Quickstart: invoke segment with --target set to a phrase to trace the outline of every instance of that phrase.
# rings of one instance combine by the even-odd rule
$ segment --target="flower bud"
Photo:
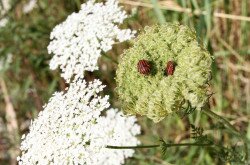
[[[146,27],[144,32],[137,37],[133,42],[133,46],[129,49],[125,51],[119,64],[116,75],[117,86],[116,90],[122,103],[122,107],[127,114],[136,114],[145,115],[157,123],[168,115],[184,108],[188,102],[192,108],[200,109],[206,103],[208,98],[207,91],[207,84],[209,81],[211,71],[210,67],[212,62],[212,57],[206,49],[197,42],[195,31],[186,26],[168,23],[163,25],[158,25],[151,27]],[[138,71],[138,61],[142,59],[147,59],[152,65],[150,68],[150,76],[145,76]]]

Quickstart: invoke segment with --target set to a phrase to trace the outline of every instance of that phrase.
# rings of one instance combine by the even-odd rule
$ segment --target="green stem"
[[[107,55],[106,53],[102,53],[102,56],[108,60],[116,64],[118,64],[118,62],[112,58]]]
[[[211,143],[182,143],[178,144],[164,144],[168,147],[172,147],[185,146],[210,146],[214,144]]]
[[[164,15],[159,7],[158,0],[151,0],[151,2],[153,5],[154,10],[156,15],[158,19],[160,24],[164,24],[166,21]]]
[[[106,148],[113,149],[130,149],[145,148],[153,148],[160,147],[160,145],[145,145],[131,146],[112,146],[108,145],[107,147],[106,145]]]
[[[202,110],[202,112],[203,112],[207,115],[212,118],[214,118],[225,125],[232,133],[241,139],[242,139],[242,140],[244,144],[245,154],[246,152],[245,159],[247,162],[248,158],[248,150],[247,141],[244,135],[239,132],[234,126],[230,124],[227,120],[211,111],[211,110],[205,108],[205,109]]]
[[[159,144],[157,145],[146,145],[130,146],[109,146],[111,145],[106,146],[106,148],[113,149],[131,149],[146,148],[156,148],[162,146]],[[187,143],[173,144],[169,143],[167,144],[163,144],[167,147],[173,147],[188,146],[209,146],[214,144],[208,143]]]

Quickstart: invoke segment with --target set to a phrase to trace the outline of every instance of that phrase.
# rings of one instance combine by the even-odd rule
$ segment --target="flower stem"
[[[111,145],[106,146],[106,148],[113,149],[131,149],[146,148],[156,148],[162,146],[159,144],[155,144],[157,145],[146,145],[130,146],[109,146]],[[208,143],[184,143],[176,144],[168,143],[163,144],[167,147],[173,147],[188,146],[209,146],[214,144]]]
[[[108,145],[107,147],[106,145],[106,148],[113,149],[130,149],[145,148],[153,148],[160,147],[160,145],[145,145],[131,146],[112,146]]]
[[[211,143],[182,143],[178,144],[164,144],[168,147],[172,147],[185,146],[210,146],[214,144]]]
[[[248,158],[248,150],[247,141],[244,135],[237,130],[234,126],[230,124],[227,120],[220,116],[210,110],[206,108],[201,111],[203,112],[207,115],[212,118],[214,118],[225,125],[232,133],[241,139],[242,139],[242,140],[244,144],[245,154],[246,152],[245,159],[247,162]]]
[[[104,52],[102,50],[102,56],[108,60],[116,64],[118,64],[118,62],[109,56]]]

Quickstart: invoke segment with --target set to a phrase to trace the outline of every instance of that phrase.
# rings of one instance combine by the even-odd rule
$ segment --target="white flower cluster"
[[[44,106],[44,110],[39,113],[38,118],[31,123],[30,130],[26,137],[24,136],[21,145],[22,154],[18,159],[19,165],[34,164],[38,165],[53,164],[59,165],[70,164],[99,165],[116,165],[123,164],[126,158],[131,157],[135,151],[131,149],[121,150],[107,149],[106,145],[129,146],[133,146],[141,143],[134,137],[140,133],[140,126],[136,124],[136,117],[124,117],[122,113],[115,109],[109,109],[108,96],[101,97],[100,94],[104,87],[99,80],[95,80],[87,84],[83,78],[85,70],[92,71],[98,69],[97,65],[97,61],[102,51],[105,52],[111,49],[116,40],[121,42],[130,39],[135,33],[129,29],[122,30],[117,27],[127,16],[118,5],[117,0],[109,0],[105,3],[95,3],[91,0],[81,6],[79,13],[74,13],[67,18],[65,22],[56,26],[51,34],[51,41],[48,47],[48,51],[54,55],[50,63],[50,68],[55,69],[59,67],[62,71],[62,77],[68,82],[73,79],[66,92],[58,92],[53,95],[48,104]],[[103,115],[106,109],[106,115]]]
[[[37,0],[29,0],[23,7],[23,13],[27,13],[26,14],[31,12],[36,6],[37,8]]]
[[[140,133],[140,127],[135,123],[136,119],[133,117],[123,117],[123,114],[113,109],[107,110],[106,116],[101,116],[101,114],[105,109],[109,107],[108,96],[98,96],[104,87],[99,80],[95,80],[87,84],[84,79],[78,79],[77,81],[73,81],[65,93],[61,92],[55,93],[47,105],[44,106],[44,110],[39,113],[38,118],[31,123],[30,130],[26,137],[24,135],[21,145],[22,155],[18,159],[20,165],[34,164],[37,165],[56,164],[60,165],[73,164],[100,165],[116,165],[124,163],[124,159],[132,156],[134,150],[115,150],[104,148],[108,145],[136,145],[140,143],[134,136]]]
[[[0,20],[0,28],[5,26],[8,22],[8,19],[7,18],[3,18],[1,19]]]
[[[8,69],[9,66],[12,61],[12,59],[13,55],[9,53],[8,55],[7,53],[7,57],[0,57],[0,72],[5,71],[7,69]]]
[[[8,12],[10,8],[10,0],[0,0],[0,17]],[[7,18],[3,18],[1,19],[0,20],[0,28],[5,26],[8,22],[8,19]]]
[[[127,16],[125,12],[118,5],[118,0],[109,0],[105,3],[97,3],[96,4],[94,0],[90,0],[81,6],[81,10],[77,13],[72,14],[62,23],[56,26],[51,33],[50,37],[51,41],[48,47],[48,52],[54,55],[50,62],[50,68],[54,70],[59,67],[62,71],[62,76],[68,83],[73,76],[80,77],[84,75],[84,71],[93,71],[98,69],[97,62],[98,58],[100,57],[102,52],[106,52],[111,49],[113,44],[117,41],[122,42],[126,40],[130,39],[134,36],[135,32],[128,29],[119,29],[118,25],[122,23]]]
[[[6,13],[10,8],[10,0],[1,0],[0,3],[0,15],[2,15]]]

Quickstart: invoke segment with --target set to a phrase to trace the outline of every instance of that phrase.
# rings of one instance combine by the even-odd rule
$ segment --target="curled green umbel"
[[[184,108],[190,106],[193,108],[200,109],[207,101],[208,97],[207,86],[211,75],[211,69],[212,57],[209,53],[197,40],[195,31],[186,26],[168,23],[163,25],[157,25],[150,27],[146,27],[144,31],[133,41],[133,46],[129,49],[125,51],[119,63],[116,76],[117,86],[116,90],[121,101],[123,110],[128,114],[135,114],[144,115],[156,122],[158,122],[173,112],[177,112]],[[141,60],[146,60],[151,66],[147,68],[138,68],[138,62]],[[146,74],[142,74],[144,70],[150,68],[150,72]],[[141,67],[145,67],[144,65],[140,65]]]

